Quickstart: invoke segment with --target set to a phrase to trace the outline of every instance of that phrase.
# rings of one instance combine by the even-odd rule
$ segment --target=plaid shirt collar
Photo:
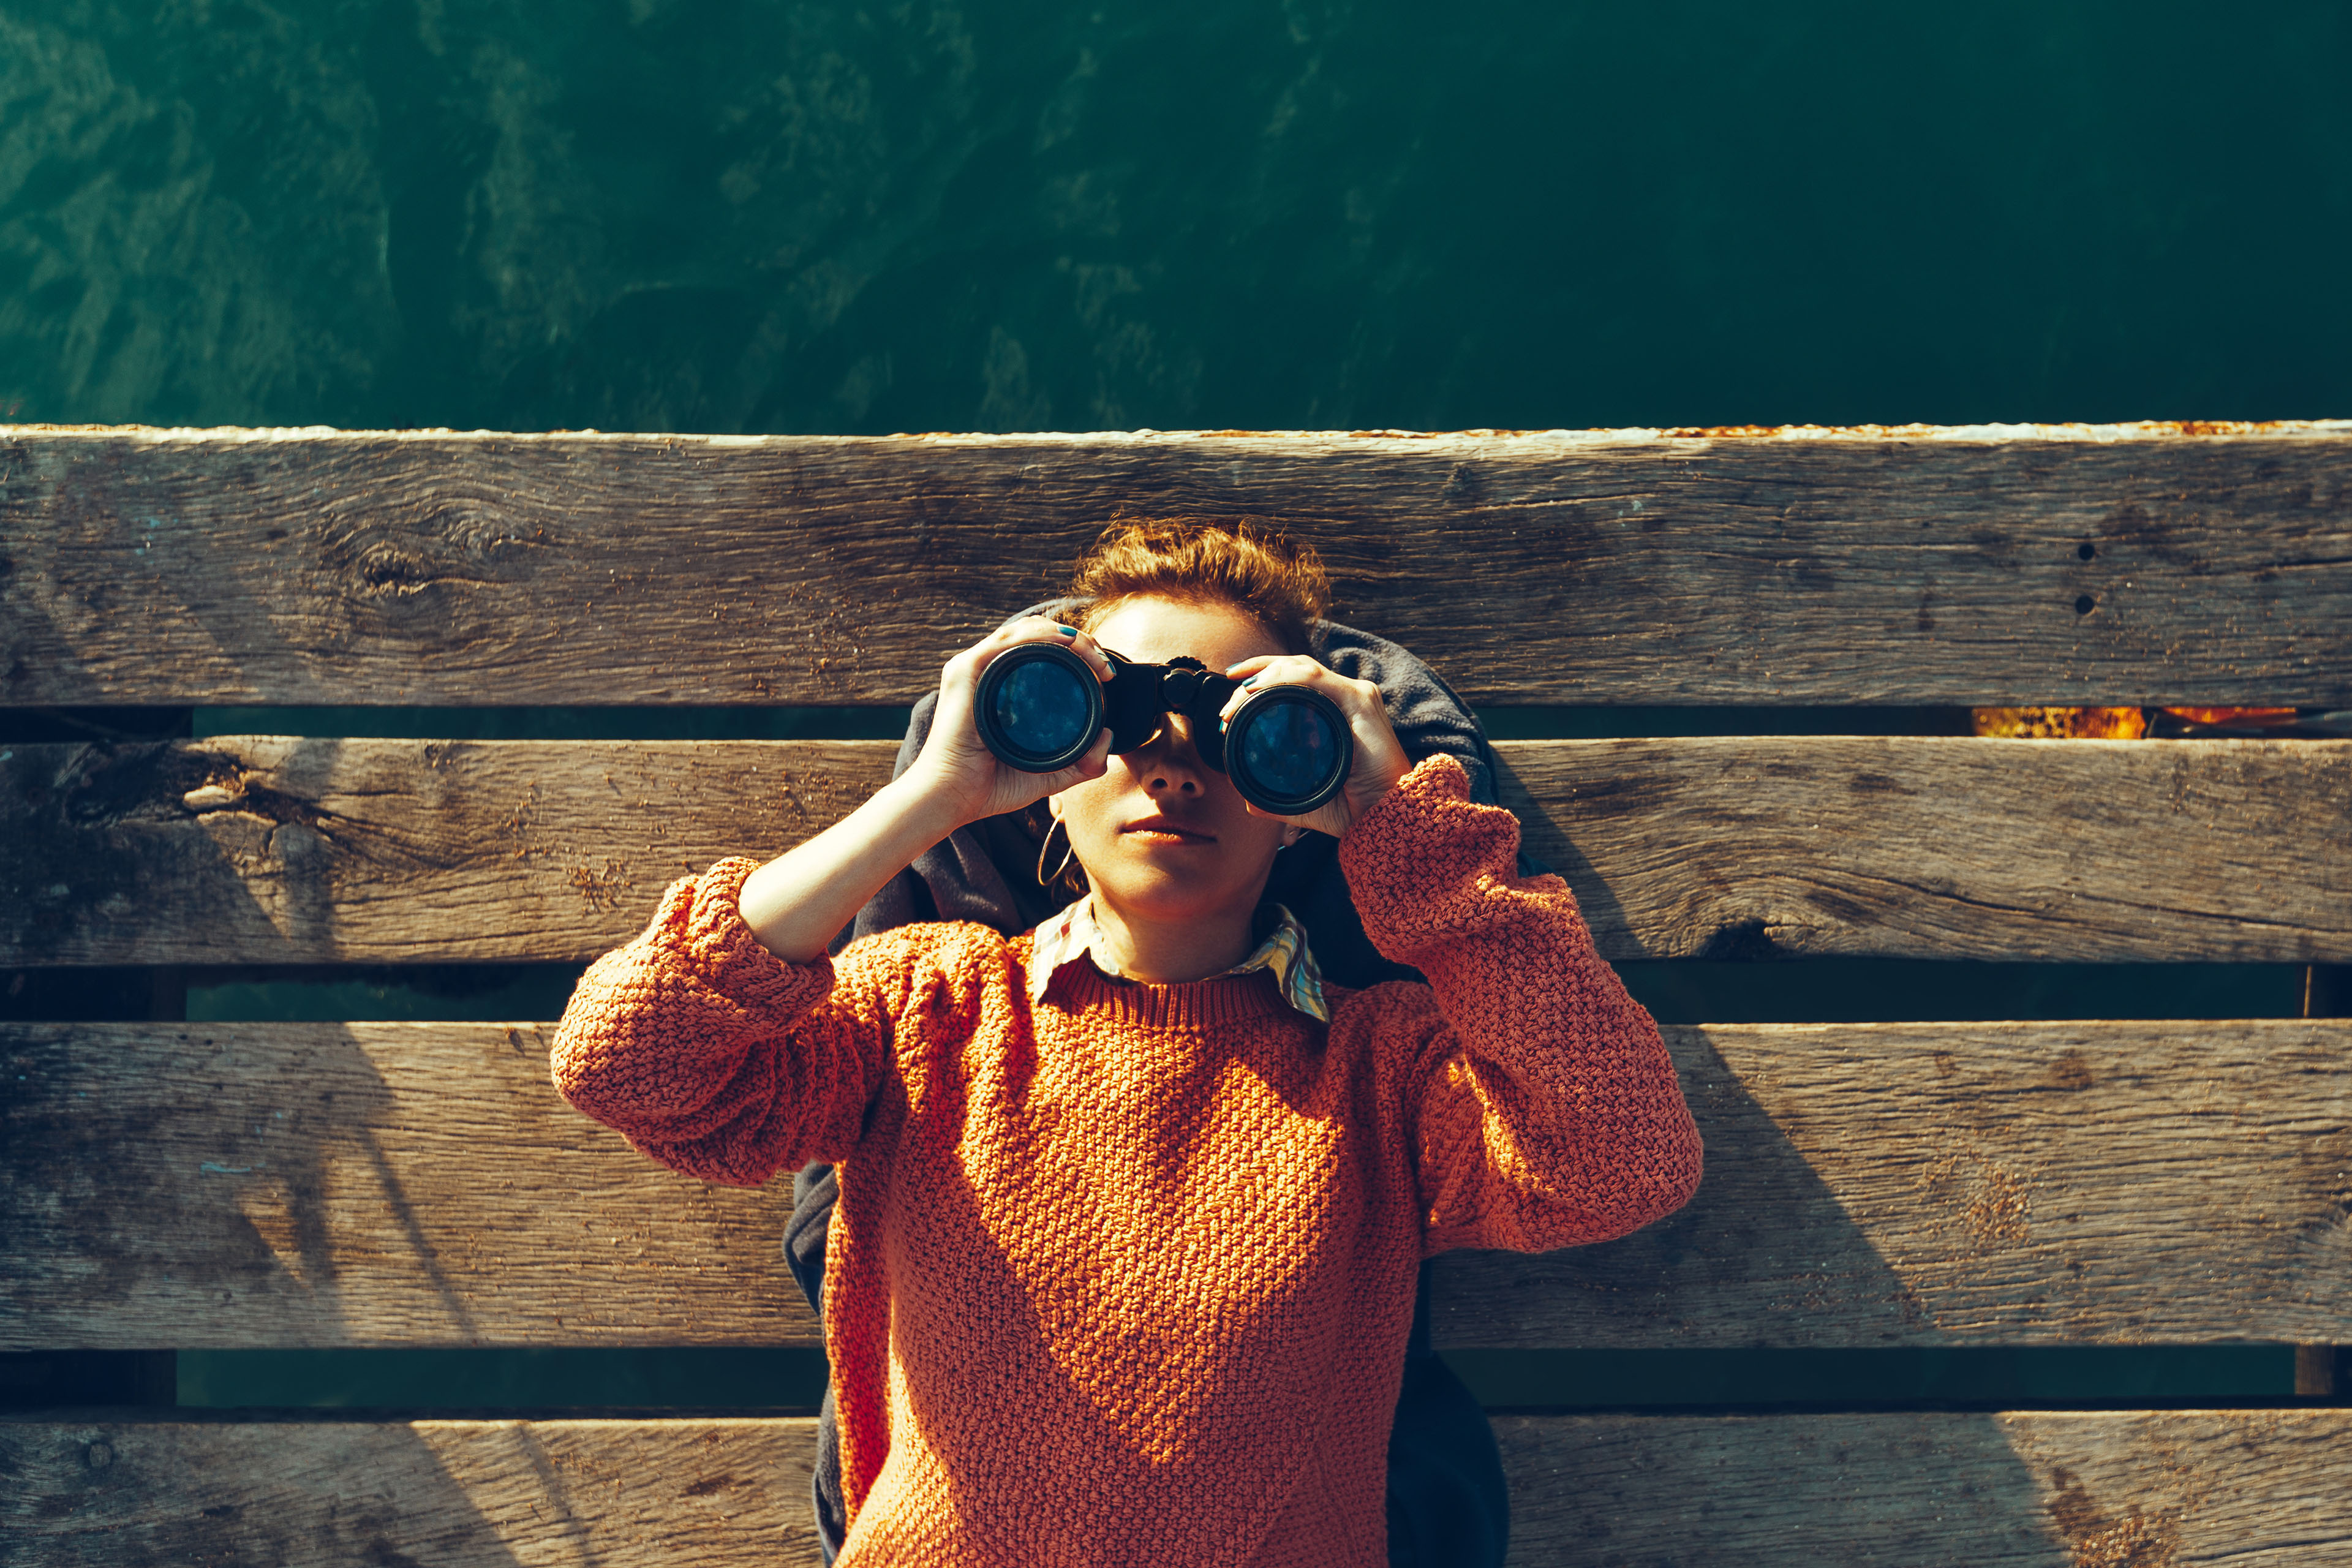
[[[1212,979],[1238,976],[1264,969],[1271,972],[1287,1005],[1325,1025],[1330,1017],[1318,969],[1310,952],[1306,931],[1286,907],[1276,902],[1268,906],[1276,919],[1272,930],[1245,959]],[[1028,975],[1028,992],[1033,1002],[1042,1000],[1055,975],[1069,963],[1089,958],[1102,973],[1116,978],[1118,973],[1105,958],[1102,934],[1093,914],[1091,898],[1083,898],[1035,928],[1034,954]]]

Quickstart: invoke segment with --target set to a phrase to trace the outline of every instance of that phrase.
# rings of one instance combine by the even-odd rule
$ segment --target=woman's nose
[[[1155,795],[1169,791],[1182,795],[1199,795],[1202,787],[1197,776],[1168,768],[1156,768],[1149,771],[1144,782],[1146,789]]]
[[[1154,746],[1139,770],[1146,788],[1151,793],[1171,792],[1186,795],[1199,795],[1204,787],[1199,761],[1189,746],[1176,747],[1160,744]]]
[[[1182,795],[1198,795],[1204,789],[1203,766],[1187,733],[1179,728],[1180,720],[1164,726],[1134,760],[1140,764],[1137,769],[1147,789],[1155,794],[1169,790]]]

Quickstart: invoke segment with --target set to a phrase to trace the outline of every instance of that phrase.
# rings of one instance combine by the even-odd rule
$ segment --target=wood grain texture
[[[843,816],[888,776],[895,747],[882,742],[445,743],[427,742],[229,738],[185,744],[14,748],[0,768],[0,917],[10,949],[32,963],[104,963],[108,952],[134,963],[588,959],[639,931],[667,882],[730,854],[772,855]]]
[[[2212,437],[1955,430],[1922,438],[1723,439],[1640,431],[1429,436],[1212,434],[852,438],[0,429],[0,703],[844,703],[906,701],[935,683],[940,662],[1004,614],[1057,588],[1076,553],[1116,514],[1276,514],[1326,547],[1347,619],[1415,647],[1474,701],[1578,703],[2352,703],[2352,424]]]
[[[1608,958],[1746,958],[1823,955],[2078,962],[2158,961],[2324,962],[2352,949],[2352,742],[2008,741],[1895,737],[1525,742],[1497,747],[1530,851],[1568,876]]]
[[[2268,1411],[1506,1417],[1496,1422],[1512,1490],[1514,1568],[1716,1568],[1719,1565],[1901,1565],[1911,1568],[2176,1568],[2199,1562],[2294,1568],[2352,1563],[2352,1494],[2345,1455],[2352,1411]]]
[[[2175,1412],[1504,1417],[1496,1423],[1513,1495],[1512,1564],[1567,1568],[1817,1568],[1893,1563],[1910,1568],[2169,1568],[2214,1562],[2298,1568],[2352,1563],[2352,1489],[2344,1486],[2352,1411],[2220,1410]],[[17,1568],[111,1563],[227,1562],[285,1568],[412,1562],[448,1568],[618,1562],[632,1568],[739,1563],[814,1568],[818,1557],[805,1521],[814,1424],[803,1419],[446,1422],[131,1422],[0,1417],[0,1532]]]
[[[1864,737],[1520,742],[1497,747],[1532,852],[1570,878],[1607,958],[1864,955],[1998,960],[2341,962],[2352,958],[2352,741],[2045,742]],[[16,746],[0,760],[0,955],[5,963],[290,963],[587,959],[636,934],[667,880],[730,853],[772,854],[841,816],[887,776],[893,747],[884,742],[447,742],[224,737],[197,742]]]
[[[776,1568],[820,1562],[808,1505],[814,1423],[806,1419],[753,1419],[362,1422],[46,1420],[0,1417],[0,1557],[15,1568],[107,1564],[234,1563],[245,1568],[352,1568],[356,1564],[475,1568],[562,1568],[609,1563],[635,1568]]]
[[[2352,1020],[2213,1023],[1715,1026],[1668,1031],[1708,1152],[1701,1193],[1681,1214],[1617,1243],[1544,1256],[1460,1255],[1440,1265],[1432,1329],[1442,1347],[1844,1346],[2352,1341]],[[808,1342],[811,1329],[778,1254],[789,1184],[746,1194],[664,1173],[564,1106],[546,1082],[543,1027],[478,1025],[0,1026],[0,1222],[11,1237],[11,1268],[0,1286],[0,1349],[398,1344],[689,1344]]]
[[[820,1335],[781,1254],[790,1179],[754,1191],[713,1186],[663,1170],[563,1103],[548,1079],[548,1026],[519,1025],[0,1025],[0,1217],[10,1260],[0,1291],[0,1349],[405,1345],[817,1344]]]
[[[1666,1030],[1706,1147],[1706,1174],[1694,1201],[1674,1216],[1613,1243],[1542,1256],[1460,1253],[1439,1260],[1432,1329],[1441,1347],[1847,1346],[2254,1342],[2336,1343],[2352,1338],[2352,1021],[2251,1020],[2230,1022],[1711,1026]]]

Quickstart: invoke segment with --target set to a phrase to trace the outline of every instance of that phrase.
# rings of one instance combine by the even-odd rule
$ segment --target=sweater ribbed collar
[[[1063,965],[1050,976],[1046,989],[1069,1013],[1145,1028],[1198,1032],[1245,1023],[1297,1016],[1266,971],[1217,976],[1199,981],[1161,984],[1108,977],[1084,958]]]
[[[1258,942],[1254,951],[1238,963],[1211,979],[1242,976],[1261,970],[1270,973],[1285,1003],[1319,1023],[1329,1023],[1330,1015],[1319,970],[1310,950],[1306,931],[1288,909],[1278,902],[1268,902],[1258,910]],[[1073,964],[1117,979],[1117,972],[1104,957],[1106,943],[1088,895],[1055,914],[1034,930],[1028,986],[1032,1001],[1042,1000],[1054,979]]]

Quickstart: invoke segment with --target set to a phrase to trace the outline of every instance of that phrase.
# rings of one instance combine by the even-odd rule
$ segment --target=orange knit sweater
[[[556,1037],[552,1076],[570,1101],[667,1166],[714,1182],[750,1186],[814,1159],[837,1163],[842,1188],[827,1252],[826,1322],[851,1523],[840,1566],[1378,1568],[1385,1563],[1383,1468],[1421,1257],[1460,1246],[1542,1250],[1619,1237],[1680,1206],[1699,1181],[1701,1147],[1656,1027],[1597,954],[1564,882],[1515,878],[1516,819],[1469,801],[1458,763],[1425,761],[1348,832],[1339,857],[1368,933],[1382,954],[1422,970],[1429,982],[1333,991],[1328,1028],[1285,1005],[1267,973],[1168,985],[1114,981],[1073,964],[1034,1006],[1024,985],[1030,941],[967,923],[908,927],[859,942],[835,960],[787,965],[758,945],[736,908],[750,860],[730,860],[669,889],[646,932],[587,972]]]

